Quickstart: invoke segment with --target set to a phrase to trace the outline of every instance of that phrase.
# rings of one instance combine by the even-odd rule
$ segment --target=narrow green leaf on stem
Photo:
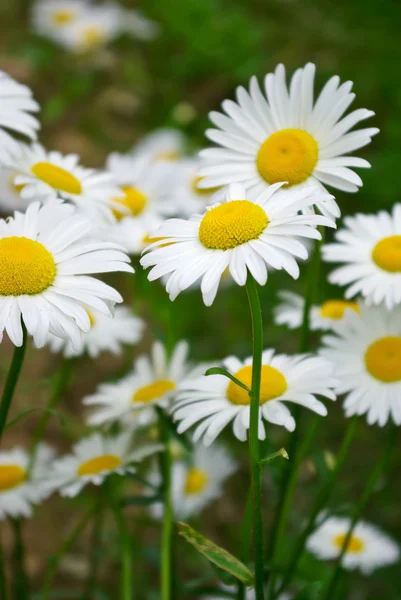
[[[14,534],[13,566],[13,596],[15,600],[27,600],[29,595],[29,585],[25,568],[25,555],[22,531],[22,521],[19,519],[12,519],[10,520]]]
[[[248,586],[254,586],[254,577],[251,571],[238,559],[227,551],[208,539],[185,523],[177,523],[179,534],[209,561],[221,569],[229,573]]]
[[[270,462],[275,459],[280,457],[289,460],[289,456],[285,448],[281,448],[281,449],[271,454],[266,457],[261,459],[260,462],[261,464],[265,464]]]
[[[13,356],[0,402],[0,442],[6,423],[9,410],[21,370],[25,354],[27,342],[27,331],[25,325],[22,323],[23,335],[22,347],[15,347]]]
[[[165,448],[160,461],[163,486],[163,500],[164,504],[161,546],[161,600],[171,600],[172,596],[172,584],[173,580],[172,573],[172,547],[173,525],[172,485],[172,462],[170,448],[170,429],[167,417],[163,413],[162,409],[158,408],[160,436]]]
[[[228,371],[226,369],[219,367],[211,367],[206,371],[204,375],[206,376],[215,375],[222,375],[226,377],[232,381],[237,385],[249,393],[252,391],[248,388],[248,386],[238,379]]]
[[[62,425],[64,425],[66,421],[65,416],[57,410],[51,409],[44,407],[34,407],[22,411],[13,419],[7,421],[7,423],[4,428],[6,430],[11,427],[17,423],[26,416],[31,413],[39,411],[40,412],[44,412],[48,413],[53,416],[55,416],[59,420]]]

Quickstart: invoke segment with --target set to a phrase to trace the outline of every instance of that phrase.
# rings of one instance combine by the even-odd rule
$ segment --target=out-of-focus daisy
[[[358,569],[365,574],[369,574],[376,569],[398,562],[400,554],[399,546],[390,538],[372,525],[361,521],[356,525],[343,558],[342,566],[348,570]],[[329,560],[338,558],[342,550],[351,523],[349,518],[331,517],[324,521],[322,525],[311,535],[307,543],[308,550],[319,558],[325,560]]]
[[[19,144],[10,134],[10,132],[21,134],[32,140],[37,139],[37,132],[40,127],[38,120],[31,114],[39,110],[39,104],[33,99],[31,90],[26,86],[19,83],[10,77],[4,72],[0,70],[0,154],[3,159],[8,153],[17,151]]]
[[[179,519],[186,519],[192,516],[197,516],[208,505],[222,495],[224,482],[236,471],[236,463],[225,449],[217,444],[211,448],[206,448],[202,446],[196,446],[190,461],[177,461],[173,464],[172,475],[172,502],[174,509],[175,517]],[[152,514],[157,517],[162,516],[164,506],[155,504],[152,508]],[[151,480],[157,484],[161,484],[159,470],[151,474]]]
[[[45,444],[40,444],[37,449],[35,463],[29,474],[30,455],[23,449],[18,447],[8,451],[4,451],[0,452],[0,519],[4,519],[6,516],[17,517],[29,517],[32,513],[32,505],[37,504],[49,495],[49,489],[45,482],[45,476],[48,472],[49,466],[54,455],[53,451]]]
[[[310,312],[310,328],[313,330],[330,330],[332,326],[342,320],[347,310],[353,310],[359,313],[359,307],[358,303],[340,299],[330,299],[317,306],[312,306]],[[305,301],[303,296],[287,291],[280,291],[279,295],[281,302],[276,308],[274,314],[276,324],[281,325],[286,324],[290,329],[295,329],[301,326],[303,320],[303,316]]]
[[[188,347],[187,342],[181,342],[176,345],[170,359],[167,356],[166,348],[159,342],[153,344],[151,356],[142,355],[135,361],[132,373],[115,383],[101,384],[95,394],[85,397],[82,403],[94,408],[88,419],[89,425],[100,425],[117,421],[125,422],[130,413],[135,412],[135,421],[138,426],[151,424],[155,419],[154,406],[159,406],[168,409],[179,385],[189,371],[189,366],[187,361]]]
[[[268,274],[267,267],[286,271],[294,278],[299,277],[299,267],[294,257],[304,259],[309,255],[298,237],[320,239],[321,235],[316,229],[316,225],[336,226],[330,219],[316,215],[297,215],[297,211],[311,204],[310,192],[306,189],[280,195],[275,193],[282,184],[274,184],[255,200],[248,199],[242,185],[234,184],[224,190],[223,202],[210,207],[203,216],[195,215],[188,220],[170,219],[163,223],[155,233],[160,239],[149,247],[140,262],[144,268],[153,267],[148,276],[151,281],[167,275],[166,289],[172,300],[198,280],[202,278],[201,287],[204,303],[208,306],[212,304],[217,293],[222,273],[228,269],[236,284],[244,286],[249,272],[261,286],[266,283]]]
[[[154,39],[159,35],[160,29],[159,24],[146,18],[142,13],[136,10],[120,8],[120,28],[121,32],[125,32],[133,36],[138,39],[145,41],[149,41]]]
[[[276,354],[271,349],[263,351],[259,419],[259,439],[265,439],[265,428],[263,420],[283,426],[290,431],[294,431],[296,423],[284,402],[291,402],[306,407],[323,416],[327,414],[326,406],[317,399],[315,395],[320,395],[334,401],[336,397],[332,390],[337,381],[332,377],[333,365],[322,358],[305,355],[288,356]],[[210,445],[227,425],[233,420],[233,433],[241,441],[246,441],[250,418],[250,400],[248,392],[223,375],[211,375],[187,379],[181,384],[173,414],[175,420],[179,421],[178,432],[182,433],[194,424],[198,423],[193,436],[195,443],[202,439],[206,446]],[[232,355],[223,361],[223,366],[238,379],[250,388],[252,377],[252,357],[242,361]]]
[[[54,39],[58,41],[60,36],[60,32],[67,27],[79,21],[90,9],[90,3],[84,0],[36,0],[32,8],[32,23],[35,31],[38,33]]]
[[[14,217],[0,221],[0,340],[5,329],[12,342],[19,347],[23,340],[21,318],[37,347],[42,347],[46,341],[50,332],[69,339],[74,347],[80,344],[81,332],[90,330],[90,318],[82,303],[105,314],[110,314],[109,303],[121,302],[122,298],[118,292],[104,283],[87,275],[118,271],[134,272],[127,257],[116,244],[102,242],[97,236],[92,223],[77,212],[74,206],[55,200],[41,207],[38,203],[32,203],[24,214],[15,211]]]
[[[323,257],[328,262],[345,263],[342,267],[335,269],[329,277],[329,281],[344,286],[349,286],[346,291],[346,297],[351,298],[360,293],[368,299],[369,303],[380,304],[384,302],[389,309],[396,305],[401,303],[401,203],[394,206],[392,214],[382,211],[375,215],[368,215],[360,214],[344,219],[345,228],[338,231],[336,235],[336,243],[328,244],[323,247]]]
[[[24,210],[27,206],[27,202],[20,197],[21,186],[15,185],[15,178],[18,173],[13,169],[0,166],[0,211],[4,214],[11,214],[16,210]]]
[[[370,307],[360,304],[360,315],[354,311],[348,311],[343,320],[333,327],[335,334],[323,337],[325,347],[319,352],[332,362],[335,368],[335,376],[339,379],[336,388],[337,395],[346,394],[344,405],[346,416],[359,415],[367,413],[367,420],[369,424],[377,423],[383,427],[391,417],[397,425],[401,425],[401,306],[388,311],[383,307]]]
[[[138,449],[133,450],[133,441],[131,433],[124,432],[116,436],[107,436],[96,433],[82,440],[73,447],[71,455],[65,456],[55,461],[51,470],[48,475],[48,486],[59,491],[62,496],[76,496],[86,484],[101,485],[107,476],[114,474],[122,475],[136,472],[135,464],[150,455],[161,450],[162,446],[158,444],[141,445]]]
[[[184,133],[177,129],[162,128],[154,131],[148,134],[133,147],[131,152],[135,158],[140,157],[147,160],[148,162],[173,161],[183,157],[185,153],[186,137]]]
[[[14,184],[19,188],[21,198],[28,203],[34,200],[47,202],[58,197],[71,201],[84,211],[90,213],[98,213],[108,220],[113,221],[112,209],[117,206],[117,200],[123,195],[110,173],[85,168],[79,165],[79,157],[73,154],[64,156],[60,153],[55,151],[48,152],[39,144],[28,146],[20,144],[19,150],[7,161],[7,165],[17,173],[14,179]]]
[[[97,358],[102,352],[107,351],[117,354],[121,353],[123,344],[135,344],[141,339],[145,326],[144,321],[132,314],[128,307],[122,306],[115,309],[113,316],[106,315],[93,309],[87,308],[91,326],[89,332],[83,334],[80,346],[75,349],[72,346],[70,341],[53,335],[49,335],[49,346],[53,352],[63,352],[65,357],[69,357],[80,356],[86,351],[91,358]]]
[[[356,192],[363,181],[351,168],[371,166],[367,161],[347,154],[366,145],[377,132],[377,127],[349,132],[357,123],[373,115],[372,111],[360,109],[342,117],[356,96],[351,92],[352,82],[348,81],[340,86],[340,77],[334,76],[327,82],[318,98],[314,103],[314,85],[315,65],[309,63],[294,73],[288,91],[284,66],[280,65],[265,77],[265,99],[255,76],[251,79],[249,93],[242,87],[237,88],[237,103],[226,99],[222,105],[225,114],[212,112],[209,117],[218,128],[206,131],[209,139],[222,147],[201,151],[205,166],[199,171],[203,178],[200,187],[214,187],[236,182],[242,182],[256,197],[268,186],[284,180],[292,188],[306,184],[312,184],[319,188],[327,185],[348,192]],[[341,213],[334,199],[321,197],[314,200],[319,209],[337,217]]]

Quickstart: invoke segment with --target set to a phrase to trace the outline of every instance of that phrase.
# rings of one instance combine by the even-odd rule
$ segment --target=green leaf
[[[62,425],[65,425],[66,420],[63,414],[58,411],[54,409],[43,407],[35,407],[24,410],[20,413],[13,419],[6,424],[5,429],[6,429],[14,425],[25,416],[35,411],[41,411],[50,413],[52,415],[57,417]]]
[[[217,367],[212,367],[207,370],[204,375],[206,376],[215,375],[217,374],[222,375],[228,378],[240,387],[249,393],[252,391],[246,385],[230,373],[230,372],[223,368]]]
[[[221,569],[231,574],[247,586],[253,586],[254,582],[254,577],[252,573],[242,562],[225,550],[203,536],[188,525],[184,523],[178,523],[179,534],[209,561]]]
[[[261,459],[260,462],[261,464],[265,464],[275,459],[280,457],[284,458],[288,460],[289,456],[285,448],[281,448],[280,450],[271,454],[266,457]]]

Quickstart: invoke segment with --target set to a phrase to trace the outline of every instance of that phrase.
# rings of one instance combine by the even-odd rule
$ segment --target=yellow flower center
[[[368,372],[374,377],[380,381],[387,383],[397,382],[401,380],[401,336],[389,336],[379,339],[370,345],[365,354],[365,362]]]
[[[62,26],[66,25],[70,23],[75,19],[76,15],[75,11],[74,11],[67,9],[59,9],[54,12],[52,16],[52,21],[54,25],[58,26]]]
[[[84,48],[92,48],[98,46],[104,42],[105,38],[105,33],[103,29],[97,26],[93,25],[94,26],[87,26],[82,33],[82,44]]]
[[[163,379],[154,382],[148,385],[138,389],[133,396],[132,401],[140,403],[147,403],[162,397],[166,393],[175,389],[176,385],[173,381],[169,380],[164,380]]]
[[[401,235],[393,235],[380,240],[375,246],[372,252],[372,259],[380,268],[388,272],[397,273],[401,272]]]
[[[208,482],[209,477],[206,471],[194,468],[192,468],[188,471],[185,483],[185,495],[194,495],[199,493],[203,491],[206,486]]]
[[[264,141],[259,150],[256,161],[258,171],[263,178],[270,184],[286,181],[290,186],[302,183],[312,175],[318,159],[318,146],[314,138],[308,133],[300,129],[284,129],[274,133]]]
[[[146,206],[148,201],[146,196],[142,192],[136,188],[131,186],[121,186],[122,191],[124,192],[125,196],[120,198],[120,197],[113,198],[113,201],[119,204],[124,207],[126,211],[119,211],[118,209],[114,209],[113,212],[117,219],[120,220],[127,216],[127,212],[129,215],[136,216],[140,215],[144,210]]]
[[[0,239],[0,295],[5,296],[34,295],[41,293],[53,283],[56,275],[56,267],[54,259],[51,253],[39,242],[23,237],[18,237],[17,236]]]
[[[235,201],[226,202],[207,211],[200,224],[199,231],[199,239],[206,248],[217,250],[229,250],[259,237],[267,226],[269,221],[265,212],[261,206],[247,200],[233,200]]]
[[[365,548],[365,543],[362,539],[357,536],[351,536],[347,546],[346,551],[348,553],[358,554],[362,552]],[[346,534],[338,534],[334,539],[334,543],[337,548],[341,551],[347,536]]]
[[[71,194],[81,194],[82,190],[81,182],[73,175],[68,171],[60,167],[49,162],[39,162],[31,167],[31,171],[36,177],[55,189],[64,192]]]
[[[18,465],[12,464],[2,464],[0,467],[0,492],[8,490],[16,487],[25,481],[27,474],[25,470]]]
[[[107,471],[111,471],[116,469],[120,466],[122,461],[118,456],[105,454],[105,455],[98,456],[82,463],[79,467],[77,472],[79,476],[86,476],[95,475],[102,472]]]
[[[157,153],[154,157],[154,161],[175,161],[181,158],[181,154],[177,151],[171,150],[169,151],[165,151]]]
[[[268,365],[262,365],[262,372],[260,394],[260,404],[263,404],[280,396],[287,390],[287,381],[283,374],[275,368]],[[248,392],[232,381],[230,381],[227,388],[227,396],[230,402],[237,405],[250,405],[250,398]],[[252,381],[252,366],[245,366],[235,373],[235,377],[250,388]]]
[[[220,187],[206,188],[202,188],[198,187],[200,182],[205,178],[201,177],[194,177],[192,181],[192,189],[195,194],[202,196],[209,196],[221,189]]]
[[[354,302],[341,300],[330,300],[323,303],[320,308],[320,315],[326,318],[335,320],[339,320],[343,318],[346,309],[351,309],[360,314],[360,310],[358,304]]]

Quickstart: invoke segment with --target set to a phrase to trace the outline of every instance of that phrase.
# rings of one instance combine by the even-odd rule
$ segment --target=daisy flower
[[[328,330],[332,329],[333,325],[341,321],[349,309],[359,313],[359,307],[358,303],[340,299],[330,299],[317,306],[312,306],[310,310],[310,328],[313,330]],[[302,325],[305,301],[303,296],[289,291],[280,291],[279,296],[281,303],[275,308],[274,315],[274,320],[277,325],[287,325],[290,329],[294,329],[298,328]]]
[[[90,328],[89,332],[83,334],[80,346],[74,349],[70,341],[53,335],[49,335],[48,344],[53,352],[63,352],[64,356],[68,358],[76,356],[81,356],[86,351],[91,358],[97,358],[103,351],[108,351],[114,354],[121,354],[123,344],[135,344],[141,339],[145,326],[144,321],[132,314],[128,307],[122,306],[115,309],[113,316],[106,315],[98,311],[88,308],[86,308],[90,321]]]
[[[183,157],[185,153],[186,137],[184,133],[177,129],[161,128],[154,131],[148,134],[132,148],[131,152],[135,158],[141,157],[149,162],[169,161],[171,162]]]
[[[132,433],[123,432],[117,436],[111,437],[96,433],[82,440],[73,447],[71,454],[55,461],[48,477],[48,482],[52,489],[60,491],[61,496],[75,497],[87,484],[101,485],[108,476],[112,474],[124,475],[128,473],[136,473],[136,468],[132,463],[140,462],[144,458],[161,450],[163,446],[156,444],[142,445],[138,450],[132,450]]]
[[[37,137],[37,132],[40,127],[38,120],[31,113],[39,111],[39,104],[33,99],[31,90],[26,86],[19,83],[10,77],[4,72],[0,70],[0,141],[1,155],[2,159],[6,157],[8,153],[16,151],[20,144],[12,138],[10,132],[21,134],[34,141]]]
[[[344,556],[342,566],[348,570],[359,569],[363,574],[368,575],[377,568],[387,566],[398,562],[400,554],[399,545],[371,524],[361,521],[355,527]],[[308,550],[320,559],[329,560],[338,558],[342,550],[351,522],[348,518],[331,517],[324,521],[322,525],[311,535],[307,543]]]
[[[344,219],[344,229],[339,230],[336,235],[336,243],[326,244],[323,248],[323,256],[325,261],[342,263],[345,265],[334,270],[329,277],[329,282],[348,287],[345,294],[347,298],[351,298],[358,294],[362,294],[371,303],[376,305],[384,302],[389,310],[401,302],[401,204],[396,204],[393,209],[392,214],[382,211],[375,215],[358,214]]]
[[[333,328],[335,335],[330,335],[323,338],[324,347],[319,353],[331,361],[335,368],[335,376],[339,379],[335,390],[338,395],[345,394],[344,409],[347,416],[367,414],[367,423],[384,426],[391,417],[397,425],[401,425],[401,305],[389,312],[383,307],[370,307],[360,304],[360,314],[348,310],[343,320]]]
[[[337,382],[332,375],[333,367],[327,360],[307,355],[299,355],[291,356],[275,354],[274,350],[264,350],[262,357],[262,373],[260,395],[259,424],[259,439],[265,439],[265,431],[264,420],[284,427],[290,431],[294,431],[296,423],[284,402],[292,402],[305,407],[323,416],[327,416],[327,408],[316,398],[317,394],[335,401],[336,397],[332,389]],[[234,435],[241,441],[246,441],[250,418],[250,400],[248,392],[223,375],[202,376],[186,379],[180,386],[176,404],[173,410],[174,421],[179,421],[178,430],[180,434],[196,423],[198,423],[193,436],[194,443],[202,439],[205,446],[209,446],[232,420]],[[252,376],[252,357],[243,361],[231,355],[223,361],[223,367],[250,388]]]
[[[37,449],[35,462],[30,474],[28,474],[30,455],[23,449],[18,447],[11,450],[0,452],[0,520],[7,516],[14,517],[30,517],[32,513],[32,505],[39,503],[49,495],[49,490],[45,482],[45,478],[54,455],[53,451],[46,444],[40,444]]]
[[[132,411],[136,426],[145,426],[155,421],[154,407],[158,406],[168,409],[180,383],[189,372],[189,366],[187,361],[188,347],[187,342],[181,342],[176,345],[170,359],[168,359],[166,350],[160,342],[155,342],[152,348],[151,356],[142,355],[135,361],[132,373],[115,383],[101,384],[95,394],[85,397],[83,401],[84,405],[94,408],[87,421],[91,425],[101,425],[118,421],[126,422]]]
[[[117,271],[134,272],[127,257],[116,244],[106,243],[96,237],[96,230],[91,222],[82,217],[73,206],[54,201],[42,207],[37,203],[30,204],[25,214],[15,211],[14,218],[0,219],[0,341],[5,329],[13,344],[21,347],[23,339],[21,318],[38,348],[44,345],[50,332],[69,339],[74,348],[80,345],[81,331],[86,332],[91,328],[89,316],[82,303],[105,314],[110,314],[109,304],[123,301],[118,292],[104,283],[88,275]]]
[[[25,210],[28,204],[20,197],[21,186],[15,185],[15,177],[19,174],[14,170],[4,166],[0,166],[0,211],[8,215],[12,213],[16,210]]]
[[[217,293],[222,274],[227,268],[237,285],[244,286],[249,272],[261,286],[267,282],[268,266],[278,270],[284,269],[294,278],[299,277],[299,267],[294,257],[305,259],[308,255],[306,248],[297,237],[320,239],[321,235],[316,228],[317,224],[336,227],[330,219],[315,214],[297,215],[297,211],[310,205],[312,200],[308,188],[279,196],[276,192],[284,184],[274,184],[255,200],[248,198],[242,185],[234,184],[225,189],[222,202],[208,208],[204,215],[194,215],[189,220],[171,219],[164,222],[155,233],[160,239],[150,246],[141,260],[143,268],[152,267],[147,278],[151,281],[168,275],[166,289],[172,301],[184,290],[200,279],[204,303],[208,306],[212,304]]]
[[[39,144],[28,146],[20,144],[19,152],[11,155],[6,165],[17,173],[14,179],[14,184],[19,188],[21,197],[27,203],[37,200],[44,203],[60,197],[74,203],[85,212],[96,214],[97,213],[109,221],[113,221],[112,209],[117,207],[117,202],[122,194],[111,174],[91,169],[87,169],[79,165],[79,157],[75,155],[63,155],[56,151],[47,151]]]
[[[90,4],[84,0],[36,0],[32,8],[32,22],[34,30],[39,34],[44,35],[58,41],[60,37],[60,32],[67,27],[79,21],[90,10]]]
[[[192,516],[197,516],[208,505],[222,495],[224,482],[237,470],[237,465],[224,447],[217,444],[211,448],[206,448],[202,446],[196,446],[190,461],[177,461],[173,464],[172,473],[172,502],[176,519],[186,519]],[[154,504],[151,511],[156,518],[160,518],[163,513],[163,505]],[[149,479],[157,485],[161,485],[160,472],[155,470]]]
[[[347,154],[368,144],[379,129],[370,128],[349,132],[359,122],[373,116],[374,112],[363,109],[356,110],[345,117],[342,116],[355,98],[350,81],[340,84],[339,76],[334,76],[327,83],[314,103],[314,85],[315,65],[310,63],[294,72],[290,85],[287,90],[285,67],[280,65],[265,77],[265,98],[255,76],[251,79],[249,93],[242,86],[236,89],[237,102],[225,100],[222,105],[225,114],[214,112],[210,113],[210,119],[217,128],[205,132],[209,139],[222,147],[201,151],[205,166],[199,172],[203,178],[199,187],[213,187],[240,182],[257,197],[268,186],[284,180],[292,189],[309,183],[321,189],[326,185],[348,192],[356,192],[363,181],[351,168],[371,166],[367,161]],[[315,203],[319,210],[337,217],[341,213],[334,198],[316,197]]]

